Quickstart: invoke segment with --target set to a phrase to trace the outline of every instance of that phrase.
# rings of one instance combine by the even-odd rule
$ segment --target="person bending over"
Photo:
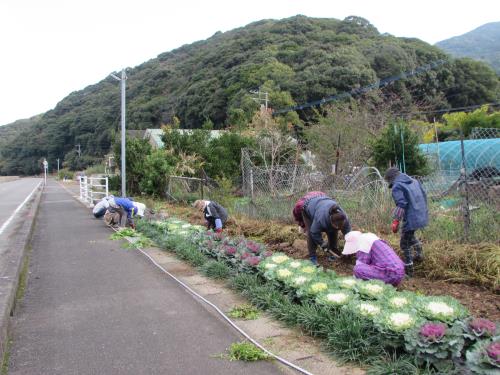
[[[335,200],[325,196],[318,196],[310,199],[305,202],[302,209],[302,216],[305,226],[305,230],[307,234],[307,241],[310,260],[313,264],[317,265],[317,258],[316,249],[318,245],[324,250],[331,254],[330,261],[341,255],[338,248],[338,231],[340,231],[345,235],[351,231],[351,226],[348,217]],[[327,242],[323,242],[322,232],[326,232],[328,240]]]
[[[228,215],[226,209],[215,201],[202,200],[198,200],[194,202],[193,206],[203,213],[206,223],[207,229],[213,229],[218,233],[222,232],[223,227],[228,219]]]

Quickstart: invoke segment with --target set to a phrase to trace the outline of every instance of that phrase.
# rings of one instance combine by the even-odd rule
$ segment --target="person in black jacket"
[[[302,213],[305,226],[305,230],[307,234],[307,242],[310,259],[313,264],[317,265],[316,247],[319,246],[332,255],[330,261],[341,255],[338,246],[338,231],[340,231],[345,235],[351,231],[351,225],[347,216],[335,200],[326,196],[318,196],[310,199],[305,202],[302,209]],[[323,242],[322,234],[325,231],[329,242]]]
[[[198,200],[194,202],[193,206],[204,213],[204,217],[206,221],[207,229],[214,229],[218,233],[222,232],[223,227],[227,220],[228,216],[226,209],[215,201],[202,200]]]

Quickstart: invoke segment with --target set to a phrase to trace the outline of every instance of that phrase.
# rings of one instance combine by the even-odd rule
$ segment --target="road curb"
[[[19,213],[20,221],[14,235],[7,240],[8,249],[5,254],[5,272],[0,281],[0,351],[3,359],[8,346],[8,343],[11,326],[11,316],[13,315],[16,305],[16,296],[23,265],[26,258],[34,227],[35,220],[37,216],[42,193],[44,187],[42,183]]]

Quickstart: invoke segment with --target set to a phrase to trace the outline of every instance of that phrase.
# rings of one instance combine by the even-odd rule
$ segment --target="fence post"
[[[465,201],[463,205],[463,209],[464,231],[464,238],[467,242],[469,238],[470,220],[469,201],[468,186],[468,182],[466,164],[464,145],[464,141],[463,132],[461,128],[460,131],[461,152],[462,162],[462,167],[461,174],[463,178],[465,186]]]
[[[250,191],[252,202],[254,198],[254,189],[253,172],[253,168],[251,168],[250,171]]]
[[[105,185],[106,197],[109,196],[109,186],[108,177],[105,177]]]

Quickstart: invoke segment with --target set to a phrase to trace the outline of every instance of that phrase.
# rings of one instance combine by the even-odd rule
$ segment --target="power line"
[[[462,111],[466,111],[475,109],[480,108],[483,106],[500,106],[500,102],[496,102],[492,103],[488,103],[476,105],[460,107],[451,108],[445,109],[441,109],[429,111],[409,112],[396,114],[399,116],[415,115],[422,114],[433,114],[446,113]]]
[[[272,115],[275,115],[292,111],[299,110],[321,105],[330,102],[350,97],[354,95],[359,95],[378,88],[386,86],[396,81],[418,75],[448,62],[445,60],[441,59],[419,67],[415,69],[401,73],[397,75],[389,77],[364,87],[353,89],[349,92],[345,92],[319,100],[309,102],[294,106],[288,107],[274,111]]]

